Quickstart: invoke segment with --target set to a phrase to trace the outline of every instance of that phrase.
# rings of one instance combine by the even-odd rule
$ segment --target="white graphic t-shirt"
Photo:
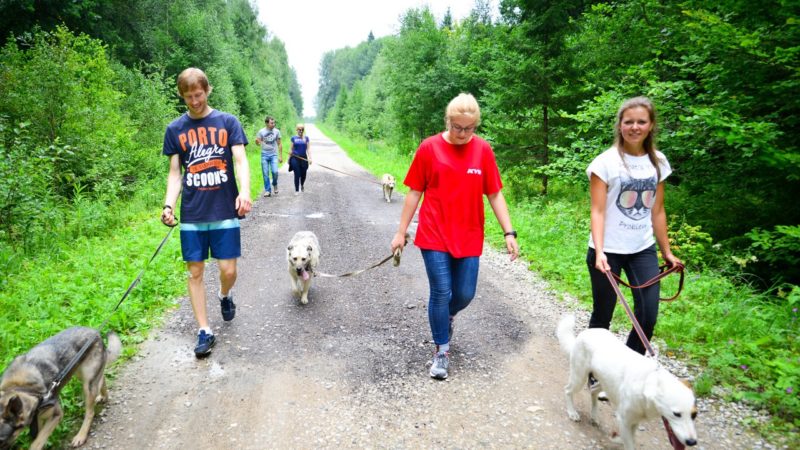
[[[587,175],[591,180],[591,175],[595,174],[608,185],[606,203],[604,237],[604,253],[630,254],[639,252],[655,244],[651,216],[651,209],[655,202],[658,183],[664,180],[673,172],[665,156],[660,152],[656,152],[659,161],[661,180],[656,180],[657,172],[647,155],[641,156],[624,155],[624,164],[617,147],[612,147],[595,158],[586,170]],[[590,232],[589,247],[595,248]]]

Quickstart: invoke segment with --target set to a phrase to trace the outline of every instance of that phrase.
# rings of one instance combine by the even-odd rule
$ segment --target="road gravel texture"
[[[574,302],[551,289],[520,261],[510,262],[508,256],[486,247],[482,256],[477,295],[470,307],[458,316],[452,345],[450,378],[441,382],[428,377],[432,345],[427,316],[428,287],[421,255],[413,245],[406,248],[399,268],[390,263],[349,278],[314,278],[307,306],[292,297],[285,254],[287,244],[295,231],[312,230],[321,242],[321,271],[338,275],[364,268],[387,257],[404,198],[396,193],[392,203],[385,203],[378,180],[356,164],[334,143],[313,126],[308,126],[313,158],[304,194],[293,195],[292,174],[281,167],[278,196],[258,199],[242,226],[243,249],[235,292],[238,313],[232,322],[223,322],[216,302],[217,266],[212,262],[206,271],[210,319],[218,341],[211,356],[200,361],[193,356],[197,328],[187,298],[179,299],[179,306],[139,349],[137,356],[119,368],[110,389],[111,400],[98,416],[86,447],[109,449],[199,449],[452,448],[619,449],[609,438],[613,423],[611,407],[603,404],[601,426],[588,423],[588,390],[578,395],[578,408],[584,419],[576,424],[566,417],[563,394],[569,365],[553,334],[558,317],[574,308]],[[758,415],[741,407],[714,400],[702,400],[697,424],[700,449],[777,448],[741,428],[742,420],[760,420]],[[644,423],[636,437],[640,449],[671,449],[660,419]],[[587,325],[587,314],[577,310],[579,330]],[[674,373],[692,376],[692,372],[676,362]],[[493,216],[488,215],[487,227],[498,226]],[[260,176],[260,167],[251,167],[252,177]],[[352,176],[322,168],[319,164],[335,168]]]

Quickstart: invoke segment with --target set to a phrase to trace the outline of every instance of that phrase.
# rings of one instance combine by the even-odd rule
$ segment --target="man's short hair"
[[[186,69],[181,72],[177,79],[177,84],[178,92],[180,96],[194,88],[200,86],[207,94],[211,94],[212,87],[209,83],[207,76],[201,69],[192,67]]]

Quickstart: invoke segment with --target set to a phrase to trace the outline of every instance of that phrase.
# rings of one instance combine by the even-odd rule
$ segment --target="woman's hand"
[[[518,258],[520,249],[515,236],[510,234],[505,236],[506,245],[508,252],[511,256],[511,262]]]
[[[608,263],[607,257],[604,252],[600,251],[596,251],[596,255],[595,268],[602,272],[606,272],[612,269]]]
[[[175,218],[173,208],[168,205],[165,205],[162,210],[161,219],[162,223],[170,227],[175,226]]]
[[[391,248],[393,254],[399,249],[401,252],[406,244],[406,238],[405,233],[398,232],[394,236],[391,242]]]
[[[670,252],[671,253],[662,254],[664,259],[670,267],[674,267],[677,264],[683,265],[682,261],[680,259],[676,257]]]

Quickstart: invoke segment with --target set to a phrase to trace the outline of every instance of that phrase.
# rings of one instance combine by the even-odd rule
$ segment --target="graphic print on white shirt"
[[[643,179],[632,178],[623,174],[620,178],[620,191],[616,200],[616,205],[622,214],[631,219],[637,221],[650,217],[650,211],[655,201],[656,189],[656,181],[655,177],[651,177]]]

